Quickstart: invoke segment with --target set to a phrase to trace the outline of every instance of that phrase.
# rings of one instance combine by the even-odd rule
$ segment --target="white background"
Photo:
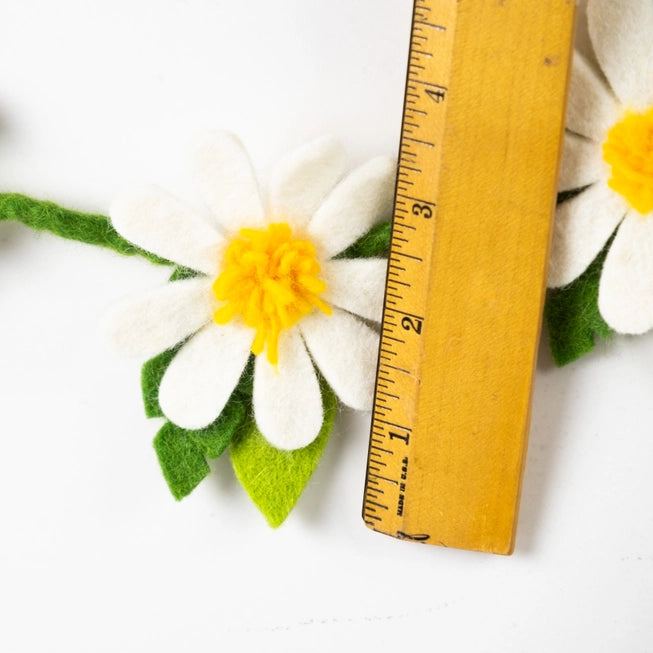
[[[294,513],[279,531],[271,531],[235,481],[226,457],[213,465],[213,474],[187,499],[177,504],[168,493],[150,444],[159,424],[144,418],[139,393],[139,361],[120,360],[99,335],[102,316],[111,303],[131,291],[161,284],[167,273],[148,264],[2,223],[0,233],[0,644],[2,653],[45,652],[241,651],[426,650],[490,652],[611,651],[634,653],[653,651],[653,334],[636,339],[620,338],[566,369],[555,369],[543,345],[537,374],[532,428],[516,553],[508,558],[408,544],[366,530],[360,517],[369,417],[342,413],[322,462]],[[3,3],[0,49],[0,188],[54,200],[70,207],[105,213],[119,188],[150,180],[196,202],[186,165],[186,144],[196,132],[208,127],[228,127],[243,137],[263,177],[279,155],[317,135],[329,132],[346,142],[353,165],[377,153],[397,152],[411,3],[406,0],[122,0],[10,0]]]

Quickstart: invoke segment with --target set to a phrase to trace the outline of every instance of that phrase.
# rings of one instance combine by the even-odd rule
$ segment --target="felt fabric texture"
[[[559,287],[567,285],[583,273],[603,248],[629,209],[623,198],[614,192],[604,183],[597,183],[574,197],[558,205],[556,215],[548,282],[549,287]]]
[[[147,250],[152,251],[176,263],[214,276],[218,270],[221,248],[224,244],[224,238],[213,228],[206,223],[201,216],[165,191],[155,186],[144,186],[124,192],[113,203],[110,213],[113,225],[118,232],[128,240]],[[152,224],[152,216],[156,216],[156,223]]]
[[[575,52],[573,58],[573,62],[569,92],[566,122],[566,128],[570,131],[592,140],[601,144],[610,127],[615,123],[619,116],[619,107],[613,95],[606,87],[599,75],[581,53]]]
[[[606,178],[607,174],[605,163],[603,162],[600,144],[572,133],[566,133],[561,161],[558,190],[562,192],[586,187]]]
[[[189,268],[181,266],[175,266],[173,271],[169,278],[169,281],[177,281],[192,278],[199,276],[199,273]]]
[[[259,189],[248,154],[239,139],[229,132],[218,131],[198,136],[194,144],[192,162],[196,182],[208,206],[219,223],[228,233],[232,234],[244,227],[254,228],[263,226],[266,221]]]
[[[141,387],[145,413],[148,418],[161,417],[165,417],[158,400],[159,387],[164,374],[181,345],[179,345],[171,349],[164,351],[146,362],[141,369]]]
[[[204,428],[219,416],[236,386],[248,360],[253,339],[253,332],[239,324],[217,325],[209,322],[182,346],[168,367],[161,381],[159,392],[159,403],[167,418],[182,428],[194,430]]]
[[[377,157],[359,167],[347,176],[330,194],[315,213],[307,228],[308,235],[313,241],[321,244],[323,256],[329,259],[344,250],[378,223],[391,215],[394,195],[394,183],[396,175],[396,163],[387,157]]]
[[[282,333],[296,325],[303,317],[315,309],[329,315],[331,310],[321,297],[326,285],[321,277],[321,265],[317,259],[315,245],[306,239],[294,236],[290,224],[284,223],[270,223],[266,229],[243,229],[231,242],[226,250],[222,272],[213,285],[213,291],[218,300],[223,303],[214,315],[214,321],[219,324],[227,324],[237,316],[243,319],[245,324],[256,332],[251,351],[257,356],[265,352],[270,364],[277,365],[279,358],[279,338]]]
[[[198,215],[160,191],[130,194],[117,202],[118,223],[129,231],[130,236],[156,253],[163,252],[183,269],[174,271],[173,278],[192,277],[169,284],[180,288],[169,291],[156,291],[151,304],[141,297],[132,307],[135,317],[142,313],[143,301],[162,315],[172,316],[170,327],[160,326],[155,317],[144,319],[144,328],[135,328],[128,309],[123,312],[123,319],[112,319],[110,329],[125,350],[135,352],[144,348],[141,335],[152,330],[163,349],[173,348],[171,333],[186,340],[166,369],[160,382],[158,403],[165,416],[176,425],[192,431],[207,426],[221,413],[248,359],[255,335],[239,315],[222,325],[210,320],[191,333],[207,310],[208,299],[200,291],[216,279],[219,269],[210,274],[214,253],[227,247],[230,238],[216,243],[214,228],[197,221]],[[387,222],[368,233],[371,227],[390,218],[395,175],[395,163],[383,157],[371,160],[337,183],[338,149],[330,140],[321,139],[288,156],[278,167],[274,181],[276,202],[297,202],[297,207],[317,207],[301,236],[314,244],[322,266],[327,266],[332,255],[349,249],[376,254],[388,248],[389,230]],[[335,316],[314,327],[316,310],[287,330],[296,343],[300,333],[308,345],[313,361],[345,404],[362,409],[370,409],[379,336],[354,315],[334,308]],[[225,233],[242,226],[241,218],[262,202],[248,157],[239,141],[230,135],[211,134],[206,145],[197,147],[202,162],[199,183]],[[289,449],[304,447],[317,433],[316,424],[321,417],[314,393],[306,396],[306,402],[282,402],[273,412],[269,403],[254,401],[254,415],[263,436]],[[377,260],[362,266],[366,271],[364,299],[353,297],[360,292],[355,278],[348,288],[340,277],[337,301],[352,311],[361,311],[363,320],[379,314],[374,299],[378,299],[381,280],[373,282],[373,272],[384,268]],[[279,357],[278,370],[296,370],[304,380],[308,357],[302,347],[289,347],[287,353]],[[297,379],[287,379],[271,392],[277,397],[301,386]],[[258,364],[254,372],[264,374],[258,387],[271,386],[270,370]],[[187,323],[177,319],[181,306],[194,317]],[[221,178],[209,189],[209,170]],[[317,170],[327,168],[327,181],[318,180]],[[343,345],[329,354],[335,340]],[[316,182],[312,199],[310,195],[310,182]],[[164,306],[166,297],[174,305]],[[127,343],[131,333],[135,342]],[[254,224],[260,221],[255,211]],[[154,346],[146,351],[151,356]]]
[[[216,302],[211,291],[212,281],[204,276],[178,281],[124,302],[113,310],[106,318],[105,325],[113,346],[124,355],[150,357],[175,345],[194,333],[210,321],[216,308]]]
[[[317,437],[323,422],[322,401],[319,382],[306,348],[297,329],[287,331],[282,335],[279,345],[279,365],[273,366],[265,356],[256,356],[252,403],[258,428],[265,433],[265,437],[272,446],[285,450],[306,447]],[[302,410],[295,410],[295,406],[302,406]]]
[[[327,382],[344,404],[354,409],[367,411],[372,409],[376,366],[378,357],[378,334],[365,324],[347,312],[334,308],[332,316],[325,316],[315,312],[308,316],[300,323],[299,327],[314,361]]]
[[[169,421],[160,429],[155,438],[153,444],[165,479],[173,496],[178,500],[188,495],[211,472],[206,460],[219,457],[226,449],[237,430],[245,421],[247,413],[245,404],[235,399],[228,404],[219,418],[211,425],[204,429],[196,431],[183,430]]]
[[[653,105],[653,31],[653,4],[648,0],[591,0],[587,6],[588,25],[593,47],[601,67],[621,104],[632,110],[643,110]]]
[[[173,496],[179,500],[190,494],[195,487],[211,472],[203,453],[201,445],[192,438],[189,433],[168,422],[160,430],[154,440],[153,445],[156,452],[163,475]]]
[[[168,264],[166,260],[134,245],[120,235],[106,216],[84,213],[63,208],[51,202],[36,199],[16,193],[0,193],[0,221],[15,221],[37,231],[46,231],[63,238],[110,249],[124,256],[141,256],[156,264]]]
[[[616,331],[636,335],[646,333],[653,325],[653,218],[641,220],[632,219],[625,221],[607,254],[603,269],[598,301],[600,311],[604,318]]]
[[[269,194],[270,213],[274,221],[287,222],[295,229],[305,227],[326,197],[345,172],[345,152],[341,144],[333,138],[325,137],[304,146],[284,157],[275,167],[271,174]]]
[[[373,321],[380,323],[382,318],[383,304],[387,266],[387,260],[379,258],[368,258],[364,259],[338,259],[327,262],[323,267],[322,272],[327,288],[323,296],[324,300],[333,305]],[[351,284],[356,283],[357,289],[356,294],[351,292]]]
[[[276,528],[281,525],[295,505],[317,465],[322,455],[332,428],[336,410],[336,397],[330,389],[323,384],[322,391],[324,420],[319,433],[309,446],[291,451],[280,450],[270,445],[257,428],[253,421],[247,421],[234,437],[230,450],[231,461],[237,478],[252,500],[262,513],[271,527]]]
[[[570,190],[574,181],[580,185],[602,173],[576,196],[558,205],[549,279],[549,287],[565,287],[583,275],[610,240],[599,283],[598,304],[602,317],[610,329],[627,334],[641,334],[653,328],[653,285],[651,281],[651,252],[653,248],[653,212],[641,213],[636,207],[646,206],[637,196],[628,194],[629,184],[617,184],[615,180],[633,179],[638,184],[652,185],[647,162],[653,155],[653,126],[641,130],[641,139],[636,142],[620,141],[617,146],[631,148],[606,162],[606,147],[616,147],[610,141],[615,125],[622,125],[629,112],[644,115],[653,107],[653,2],[638,0],[589,0],[587,7],[590,37],[607,84],[589,62],[578,55],[574,63],[567,120],[568,129],[587,138],[589,142],[583,145],[574,134],[566,133],[561,190]],[[552,325],[558,332],[564,325]]]
[[[566,365],[580,358],[594,349],[597,338],[608,339],[613,332],[602,317],[598,307],[599,281],[608,246],[606,247],[583,274],[566,287],[549,290],[545,307],[545,319],[549,336],[549,344],[555,363],[560,366]]]
[[[380,223],[374,226],[364,235],[338,255],[332,258],[333,260],[358,258],[379,257],[387,258],[390,248],[392,229],[392,222],[388,220]]]

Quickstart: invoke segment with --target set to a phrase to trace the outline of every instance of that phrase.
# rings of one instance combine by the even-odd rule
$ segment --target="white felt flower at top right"
[[[575,55],[572,74],[559,191],[583,188],[582,192],[558,206],[549,278],[549,287],[560,287],[571,283],[583,273],[614,236],[604,263],[599,285],[599,310],[606,321],[617,333],[640,334],[653,328],[653,0],[589,0],[587,10],[590,38],[603,75],[579,54]]]

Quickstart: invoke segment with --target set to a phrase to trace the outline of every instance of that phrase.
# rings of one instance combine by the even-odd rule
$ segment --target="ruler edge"
[[[404,130],[407,114],[407,103],[410,80],[411,55],[413,48],[412,39],[415,29],[419,0],[413,0],[413,3],[409,34],[409,47],[407,53],[403,103],[402,104],[402,115],[397,153],[397,167],[393,197],[390,244],[385,274],[383,307],[380,325],[382,329],[386,319],[387,298],[390,263],[392,252],[392,243],[395,231],[398,190],[401,169],[399,163],[402,155]],[[366,499],[369,477],[369,471],[371,460],[375,408],[373,404],[368,440],[368,450],[366,460],[363,494],[362,515],[363,522],[368,529],[394,539],[401,539],[396,535],[375,529],[366,520]],[[382,330],[379,335],[379,342],[375,375],[374,398],[376,400],[381,362]]]

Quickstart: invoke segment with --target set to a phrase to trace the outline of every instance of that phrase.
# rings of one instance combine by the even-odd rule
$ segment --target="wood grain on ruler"
[[[369,460],[388,478],[392,497],[377,501],[386,507],[365,519],[372,528],[391,535],[454,547],[506,554],[512,553],[530,417],[531,393],[540,331],[562,134],[575,11],[573,0],[417,0],[415,13],[437,26],[439,12],[445,14],[449,36],[441,35],[441,49],[452,48],[447,71],[438,52],[425,53],[424,60],[437,60],[447,93],[429,127],[425,110],[420,134],[435,130],[436,146],[404,154],[412,141],[402,134],[402,161],[412,160],[414,172],[403,172],[413,194],[408,213],[395,213],[394,258],[406,261],[406,252],[423,261],[422,281],[409,280],[411,265],[398,264],[396,275],[387,282],[403,282],[406,292],[386,303],[384,335],[398,342],[384,341],[398,371],[380,369],[378,383],[399,399],[393,404],[376,402],[374,417],[380,452]],[[420,334],[405,329],[400,339],[399,315],[420,324]],[[423,84],[415,96],[419,113],[431,87]],[[368,470],[367,490],[384,489]],[[412,334],[419,335],[410,346],[398,343]],[[430,231],[418,232],[428,220]],[[406,110],[403,123],[413,119]]]

